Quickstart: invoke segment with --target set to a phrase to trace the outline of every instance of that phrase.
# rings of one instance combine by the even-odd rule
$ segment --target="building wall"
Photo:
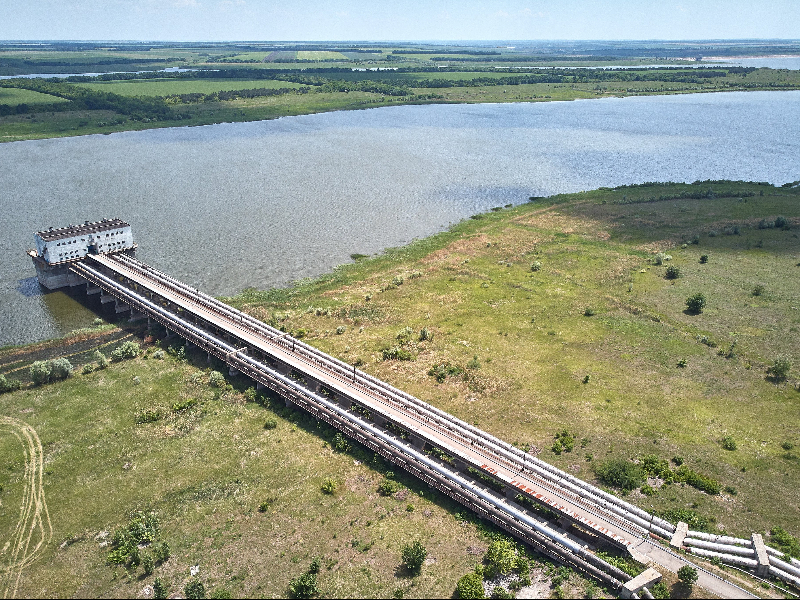
[[[105,253],[131,249],[134,245],[131,226],[125,226],[104,231],[89,233],[48,241],[43,240],[37,233],[35,236],[36,248],[39,255],[49,264],[54,264],[83,257],[88,254],[90,245],[95,244],[97,253]]]

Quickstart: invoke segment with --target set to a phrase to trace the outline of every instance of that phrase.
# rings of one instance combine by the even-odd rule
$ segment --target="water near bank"
[[[491,207],[556,193],[654,180],[740,179],[782,183],[800,178],[800,92],[752,92],[623,98],[560,103],[409,106],[320,114],[266,121],[19,142],[0,145],[0,251],[0,345],[46,339],[91,322],[93,315],[63,293],[42,294],[33,278],[33,268],[25,253],[36,230],[103,217],[119,217],[132,223],[141,259],[212,294],[232,294],[248,286],[264,288],[323,273],[357,253],[368,254],[440,231],[449,224]]]

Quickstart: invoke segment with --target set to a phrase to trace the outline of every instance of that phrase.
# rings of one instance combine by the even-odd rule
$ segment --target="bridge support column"
[[[100,298],[101,300],[101,304],[105,304],[116,301],[116,299],[113,295],[105,294],[102,289]]]
[[[265,387],[264,384],[260,382],[256,382],[256,390],[258,391],[266,388]]]
[[[129,318],[129,322],[133,322],[141,320],[147,317],[146,316],[145,314],[134,310],[135,309],[131,309],[131,317]]]
[[[674,548],[679,549],[683,546],[683,542],[687,535],[688,531],[688,524],[684,522],[678,522],[674,533],[669,545]]]
[[[115,303],[115,312],[118,313],[126,312],[131,310],[131,307],[127,304],[118,300]]]
[[[209,364],[209,366],[212,362],[212,355],[211,353],[207,353],[207,364]]]
[[[649,568],[634,578],[625,583],[620,591],[619,597],[624,599],[631,598],[645,587],[649,587],[660,581],[663,575],[653,568]]]
[[[102,291],[101,287],[94,286],[90,283],[87,282],[86,287],[87,285],[87,295],[91,295],[101,293]]]
[[[229,376],[232,377],[233,377],[239,374],[239,371],[233,367],[231,366],[229,366]]]

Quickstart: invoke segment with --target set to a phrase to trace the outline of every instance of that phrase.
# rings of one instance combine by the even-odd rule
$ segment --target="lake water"
[[[90,323],[94,315],[64,293],[42,294],[25,250],[33,245],[33,233],[45,228],[115,216],[131,222],[142,260],[213,295],[230,295],[246,287],[267,288],[328,271],[354,253],[370,254],[440,231],[452,223],[494,206],[525,202],[528,197],[647,181],[692,181],[700,179],[742,179],[781,183],[800,179],[800,91],[679,95],[528,104],[406,106],[285,118],[269,121],[155,130],[0,144],[0,345],[46,339]]]

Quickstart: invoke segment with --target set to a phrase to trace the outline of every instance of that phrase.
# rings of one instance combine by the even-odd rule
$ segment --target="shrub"
[[[463,373],[463,369],[457,365],[454,365],[448,362],[445,362],[432,366],[429,370],[427,374],[436,378],[437,382],[441,383],[444,382],[447,377],[459,375]]]
[[[317,575],[314,573],[307,572],[302,575],[290,581],[289,586],[290,595],[294,598],[312,598],[318,594]]]
[[[318,557],[314,557],[311,562],[308,569],[307,573],[318,574],[321,569],[321,562]]]
[[[764,285],[760,284],[756,284],[751,292],[752,296],[753,296],[757,297],[763,295],[765,289]]]
[[[192,600],[204,599],[206,596],[205,586],[202,582],[196,579],[193,579],[186,583],[183,590],[185,598]]]
[[[487,579],[491,579],[499,575],[505,575],[514,570],[517,564],[518,554],[519,551],[515,542],[506,538],[498,538],[491,543],[484,556],[485,572]]]
[[[781,216],[779,216],[775,219],[774,223],[774,227],[779,229],[788,228],[788,222],[785,217]]]
[[[153,358],[157,359],[158,360],[163,360],[165,356],[165,351],[161,349],[157,349],[153,354]]]
[[[663,581],[659,581],[650,588],[651,594],[658,600],[669,600],[671,596],[669,588]]]
[[[161,563],[166,562],[170,558],[171,554],[171,547],[167,541],[163,541],[155,548],[154,552],[157,562]]]
[[[66,379],[70,375],[73,370],[73,366],[68,359],[62,357],[50,361],[51,369],[51,380]]]
[[[335,494],[338,487],[338,484],[335,479],[331,478],[326,478],[321,486],[321,491],[326,494],[331,495]]]
[[[459,579],[456,587],[456,591],[458,598],[465,599],[481,599],[485,598],[485,594],[483,586],[482,576],[474,572],[464,575]]]
[[[112,351],[111,356],[111,361],[118,362],[122,360],[135,358],[140,352],[140,347],[138,343],[131,341],[126,341]]]
[[[424,562],[427,557],[427,551],[425,547],[420,541],[417,540],[411,543],[403,545],[401,549],[401,555],[402,563],[407,570],[412,573],[417,574],[419,573]]]
[[[589,317],[593,316],[596,314],[594,309],[591,307],[586,307],[584,310],[583,315]]]
[[[109,359],[102,353],[96,349],[92,355],[92,359],[96,362],[98,369],[105,369],[109,363]]]
[[[693,471],[684,465],[683,465],[673,472],[673,477],[676,482],[682,483],[686,483],[695,488],[711,495],[718,495],[722,489],[722,485],[717,481],[711,478]]]
[[[87,375],[92,373],[93,371],[94,373],[95,368],[94,364],[90,363],[88,363],[82,366],[81,372],[83,375]]]
[[[708,261],[709,258],[707,254],[703,254],[702,256],[701,254],[699,261],[701,264],[705,264],[709,262]]]
[[[401,489],[401,485],[397,482],[389,479],[385,479],[378,487],[378,493],[383,496],[391,496],[397,492]]]
[[[677,266],[673,265],[669,265],[665,272],[665,278],[671,280],[679,278],[681,274],[680,270]]]
[[[408,361],[413,360],[413,356],[411,352],[399,346],[395,346],[388,348],[384,348],[382,351],[383,360],[401,360]]]
[[[153,583],[153,596],[154,600],[166,600],[168,596],[168,589],[162,580],[163,579],[156,577]]]
[[[736,442],[732,436],[725,436],[721,442],[722,448],[729,451],[734,451],[738,448]]]
[[[275,429],[277,426],[277,420],[273,417],[271,417],[266,420],[264,425],[264,429],[269,430]]]
[[[336,328],[336,333],[337,335],[341,335],[345,333],[347,329],[347,327],[343,325],[341,325]]]
[[[792,442],[786,441],[781,444],[781,447],[783,450],[790,451],[794,448],[794,444]]]
[[[474,355],[472,359],[466,364],[466,368],[471,370],[475,370],[480,368],[480,363],[478,359],[477,355]]]
[[[708,531],[710,526],[709,522],[706,518],[692,510],[683,508],[671,509],[657,513],[661,518],[674,523],[681,521],[687,523],[691,530]]]
[[[36,361],[29,366],[29,373],[32,380],[36,385],[42,385],[50,382],[51,376],[51,371],[52,367],[50,361]]]
[[[404,279],[402,276],[398,275],[392,279],[392,285],[396,286],[400,286],[404,283]]]
[[[351,445],[345,436],[341,432],[337,432],[333,439],[333,445],[334,449],[341,452],[345,452],[351,450]]]
[[[13,391],[17,390],[21,388],[21,381],[14,379],[7,379],[4,374],[0,374],[0,393],[4,393]]]
[[[687,365],[687,359],[683,358],[679,360],[677,364],[677,367],[681,368],[685,368]]]
[[[430,330],[425,326],[424,328],[420,330],[419,337],[419,341],[432,341],[434,338],[434,332]]]
[[[644,472],[641,467],[625,459],[612,459],[595,465],[595,472],[600,479],[607,484],[621,489],[626,491],[630,491],[640,486],[644,481]]]
[[[773,365],[768,368],[767,371],[770,377],[777,381],[782,381],[786,379],[791,368],[791,363],[788,357],[781,355],[774,359]]]
[[[537,272],[541,270],[542,265],[540,261],[535,261],[531,264],[530,268],[532,272]]]
[[[800,541],[780,527],[775,527],[770,531],[771,541],[785,554],[794,558],[800,559]]]
[[[104,323],[103,319],[101,318],[95,318],[92,323],[93,326],[96,327],[102,326]]]
[[[227,382],[224,375],[218,371],[212,371],[209,375],[209,385],[216,388],[223,388],[226,386]]]
[[[703,293],[698,292],[688,297],[685,302],[687,307],[688,312],[692,314],[700,314],[706,305],[706,299]]]
[[[648,484],[643,484],[640,489],[641,493],[645,495],[646,496],[650,496],[654,495],[657,491],[653,487]]]
[[[154,542],[159,532],[159,522],[155,513],[136,512],[126,527],[115,530],[111,542],[112,549],[107,556],[107,563],[112,564],[125,564],[130,563],[135,565],[139,563],[138,545],[142,543]]]
[[[672,256],[662,252],[660,252],[655,255],[653,259],[653,263],[657,266],[659,266],[668,261],[672,259]]]
[[[136,416],[136,423],[141,424],[155,422],[161,419],[162,417],[161,413],[157,411],[152,411],[148,410],[143,413],[141,413]]]
[[[151,553],[146,553],[141,562],[145,575],[147,576],[151,575],[154,571],[155,567],[155,562],[154,558]]]
[[[698,578],[698,573],[696,569],[687,565],[683,565],[678,571],[678,576],[679,580],[688,586],[693,586],[696,582]]]

